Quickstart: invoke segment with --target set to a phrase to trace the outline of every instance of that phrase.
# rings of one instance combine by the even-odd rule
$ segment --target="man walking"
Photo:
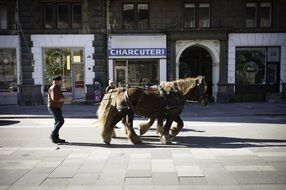
[[[63,143],[67,142],[63,139],[60,139],[59,136],[59,131],[62,126],[64,123],[64,119],[62,113],[62,109],[64,102],[71,102],[73,98],[69,97],[64,97],[61,91],[62,81],[62,77],[60,76],[56,76],[58,77],[53,78],[53,84],[48,90],[48,109],[49,111],[53,116],[55,120],[54,124],[54,128],[50,136],[51,139],[53,143]]]

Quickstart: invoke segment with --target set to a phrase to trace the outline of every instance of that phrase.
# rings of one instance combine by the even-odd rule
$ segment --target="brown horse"
[[[197,95],[199,103],[205,105],[209,102],[206,93],[207,89],[207,85],[204,77],[200,76],[196,78],[191,78],[181,79],[171,82],[165,82],[161,83],[161,90],[154,89],[128,88],[129,89],[118,88],[109,92],[104,96],[97,113],[99,119],[98,124],[103,128],[102,133],[103,140],[106,144],[110,144],[114,127],[121,119],[125,117],[124,123],[127,127],[127,134],[130,141],[135,144],[142,143],[140,138],[138,137],[133,128],[133,122],[134,114],[143,116],[149,118],[154,118],[165,119],[165,122],[160,139],[163,144],[167,144],[171,143],[171,139],[169,132],[171,125],[173,121],[177,122],[179,126],[183,126],[183,122],[180,116],[187,99],[192,92]]]

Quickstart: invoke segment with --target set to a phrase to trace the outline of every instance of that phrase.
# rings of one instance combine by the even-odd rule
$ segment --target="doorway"
[[[51,80],[54,76],[61,75],[63,79],[63,85],[61,89],[65,96],[72,96],[74,99],[85,98],[85,92],[84,88],[85,80],[84,82],[85,76],[85,68],[83,55],[83,49],[79,48],[43,48],[43,65],[44,91],[46,95],[48,89],[52,84],[52,80]]]
[[[180,57],[179,62],[180,63],[179,68],[179,78],[184,78],[201,76],[205,76],[208,87],[208,95],[210,100],[213,100],[212,93],[212,85],[213,87],[212,80],[212,60],[211,56],[207,50],[199,46],[191,46],[186,49],[183,52]]]

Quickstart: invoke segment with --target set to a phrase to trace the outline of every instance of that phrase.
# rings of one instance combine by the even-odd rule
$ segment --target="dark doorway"
[[[181,55],[179,60],[180,64],[179,69],[179,78],[196,77],[201,75],[206,77],[206,80],[208,84],[208,94],[210,98],[210,100],[213,100],[212,93],[212,60],[211,56],[208,51],[201,47],[197,46],[190,46],[189,48],[185,49],[183,53]]]

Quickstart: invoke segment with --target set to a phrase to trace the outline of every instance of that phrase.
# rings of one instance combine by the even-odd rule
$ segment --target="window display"
[[[17,90],[17,81],[16,62],[16,49],[6,48],[0,48],[0,92],[16,92]]]

